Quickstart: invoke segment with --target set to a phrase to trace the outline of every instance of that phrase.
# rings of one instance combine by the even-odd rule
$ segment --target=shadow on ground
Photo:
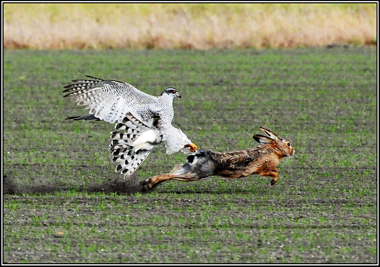
[[[25,186],[19,185],[13,182],[10,176],[4,174],[3,179],[3,194],[15,195],[22,194],[50,194],[58,192],[63,192],[73,190],[80,192],[84,192],[93,193],[102,192],[106,194],[109,193],[125,194],[142,193],[147,193],[140,184],[138,180],[133,182],[128,182],[117,180],[108,180],[101,184],[91,184],[84,186],[73,187],[63,186],[52,184],[41,185],[31,186],[32,185]]]
[[[224,181],[229,184],[226,188],[222,188],[216,183],[210,185],[206,188],[203,186],[188,188],[186,183],[179,183],[178,189],[166,188],[162,188],[160,183],[154,186],[154,187],[146,191],[141,184],[139,177],[135,177],[131,180],[127,181],[110,179],[100,184],[92,183],[85,186],[78,185],[70,187],[52,183],[33,185],[28,184],[26,185],[19,184],[15,182],[11,175],[3,175],[3,195],[21,195],[25,194],[32,195],[39,195],[54,194],[60,192],[74,191],[79,192],[96,193],[100,192],[106,194],[128,195],[137,193],[148,194],[153,192],[160,188],[159,193],[184,194],[184,193],[201,194],[221,194],[230,193],[250,194],[254,193],[258,195],[266,194],[268,190],[272,190],[275,188],[267,182],[267,186],[260,186],[256,188],[254,192],[249,188],[240,185],[234,181]]]

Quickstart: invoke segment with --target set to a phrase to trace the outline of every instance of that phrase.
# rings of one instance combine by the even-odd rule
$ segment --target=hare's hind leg
[[[187,163],[184,164],[180,164],[175,166],[171,172],[167,174],[158,175],[147,179],[140,182],[140,183],[146,191],[147,190],[151,189],[155,186],[160,183],[168,180],[189,181],[193,181],[198,180],[206,176],[202,176],[197,172],[192,170],[192,166]]]
[[[149,178],[141,181],[140,183],[143,187],[144,190],[149,190],[151,189],[158,184],[165,181],[172,179],[172,174],[170,173],[167,174],[159,175],[152,177]]]
[[[181,177],[185,174],[190,171],[190,168],[188,164],[177,164],[170,173],[166,174],[159,175],[145,179],[139,183],[143,186],[144,190],[148,190],[153,188],[155,186],[160,183],[168,180],[175,179],[175,177]]]

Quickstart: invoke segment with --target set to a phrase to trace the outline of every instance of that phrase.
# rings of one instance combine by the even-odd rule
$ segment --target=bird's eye
[[[178,91],[174,90],[173,93],[176,94],[177,92]]]

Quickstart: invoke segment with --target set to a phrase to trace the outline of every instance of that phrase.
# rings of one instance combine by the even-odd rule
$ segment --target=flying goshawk
[[[127,83],[115,80],[105,80],[87,75],[85,76],[93,79],[89,80],[83,79],[72,80],[72,84],[65,86],[64,97],[72,97],[78,105],[85,106],[85,108],[90,110],[89,115],[70,117],[65,119],[84,120],[100,120],[112,123],[117,122],[115,131],[111,132],[111,140],[110,149],[113,156],[113,161],[117,163],[116,171],[120,171],[126,178],[133,174],[148,156],[154,147],[162,142],[166,142],[166,153],[171,154],[180,151],[186,153],[195,152],[197,148],[180,129],[174,127],[171,123],[174,117],[173,103],[173,99],[177,97],[181,98],[180,93],[174,88],[167,88],[157,97],[144,93]]]

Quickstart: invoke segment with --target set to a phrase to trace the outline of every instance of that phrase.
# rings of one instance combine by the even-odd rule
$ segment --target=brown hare
[[[193,181],[212,176],[219,176],[227,178],[236,178],[245,177],[254,174],[272,177],[271,184],[274,185],[278,180],[278,172],[276,167],[280,162],[281,158],[295,155],[295,151],[290,142],[279,137],[273,132],[263,127],[260,127],[268,136],[257,134],[252,137],[261,144],[258,147],[249,149],[222,153],[209,150],[200,150],[192,154],[187,157],[186,163],[176,165],[170,173],[155,176],[147,179],[140,182],[144,190],[148,190],[160,183],[168,180]]]

